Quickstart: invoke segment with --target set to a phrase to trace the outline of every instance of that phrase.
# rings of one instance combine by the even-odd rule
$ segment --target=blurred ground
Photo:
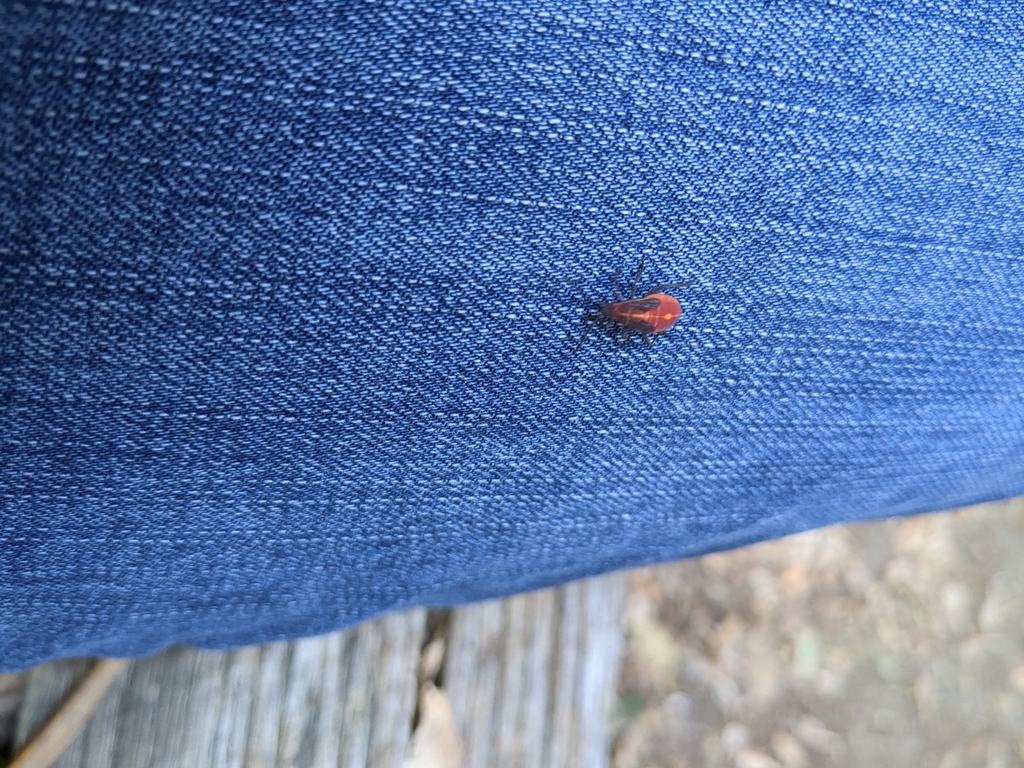
[[[1024,497],[1013,501],[900,520],[829,528],[726,553],[634,572],[629,606],[627,650],[614,729],[613,768],[777,768],[843,767],[1016,768],[1024,762]]]

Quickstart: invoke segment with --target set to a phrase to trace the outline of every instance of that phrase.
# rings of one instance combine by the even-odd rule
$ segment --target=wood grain
[[[605,768],[609,762],[608,724],[614,700],[622,647],[622,621],[625,597],[624,575],[612,574],[550,590],[467,606],[453,611],[444,686],[448,692],[463,741],[466,768]]]
[[[92,666],[83,678],[10,764],[10,768],[49,768],[61,755],[89,721],[109,688],[127,667],[129,661],[118,659],[101,659]]]
[[[353,630],[291,642],[224,652],[205,652],[178,648],[131,664],[127,674],[114,683],[91,721],[54,764],[56,768],[205,768],[278,768],[330,766],[399,768],[406,750],[415,702],[416,672],[426,613],[420,609],[369,622]],[[86,671],[87,662],[55,662],[31,671],[16,730],[16,752],[23,746]]]
[[[201,652],[180,647],[130,664],[126,674],[115,681],[90,722],[55,764],[56,768],[400,768],[405,760],[416,703],[417,668],[426,632],[426,611],[416,610],[365,623],[354,629],[314,638],[224,652]],[[463,742],[465,768],[606,768],[608,761],[608,720],[614,701],[622,643],[624,576],[615,574],[540,592],[458,608],[451,612],[442,680]],[[88,662],[59,662],[41,666],[30,673],[16,729],[16,750],[24,745],[87,670]]]

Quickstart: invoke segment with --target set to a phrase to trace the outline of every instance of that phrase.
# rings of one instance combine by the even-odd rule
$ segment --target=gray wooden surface
[[[178,648],[135,662],[108,693],[92,721],[58,761],[59,768],[203,768],[282,768],[319,766],[400,768],[404,756],[415,699],[415,673],[426,613],[420,609],[368,622],[351,631],[228,652],[204,652]],[[76,662],[60,662],[36,668],[30,675],[16,734],[16,750],[25,742],[88,665]]]
[[[603,768],[609,763],[608,724],[614,702],[622,647],[625,583],[622,574],[613,574],[549,590],[469,606],[453,613],[444,681],[461,734],[468,768]]]
[[[426,631],[425,611],[415,610],[368,622],[352,630],[291,642],[216,653],[177,648],[133,663],[109,691],[91,722],[55,765],[64,768],[402,768],[415,712],[416,671]],[[621,650],[624,576],[615,574],[551,590],[454,609],[450,618],[442,684],[449,695],[464,744],[467,768],[602,768],[608,764],[607,724],[614,698]],[[84,662],[56,662],[32,670],[20,710],[15,742],[20,749],[89,666]]]

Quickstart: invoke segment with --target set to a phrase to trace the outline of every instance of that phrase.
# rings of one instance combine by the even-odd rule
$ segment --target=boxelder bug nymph
[[[613,276],[616,300],[606,303],[595,301],[576,284],[569,280],[565,281],[598,308],[582,318],[587,325],[574,351],[579,351],[594,323],[607,326],[620,325],[622,342],[629,342],[629,330],[640,333],[643,339],[649,346],[653,345],[654,337],[669,330],[681,316],[682,311],[677,298],[661,292],[669,289],[689,286],[693,282],[673,283],[658,285],[641,298],[635,298],[637,286],[644,270],[644,260],[642,256],[632,283],[628,299],[623,299],[619,276],[622,270],[618,268]]]

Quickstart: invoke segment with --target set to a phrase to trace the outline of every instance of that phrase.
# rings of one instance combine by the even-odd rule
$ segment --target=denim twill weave
[[[402,606],[451,603],[526,590],[616,568],[692,555],[844,520],[931,510],[1024,493],[1024,12],[1020,3],[798,2],[376,2],[63,2],[0,3],[0,190],[2,459],[0,463],[0,668],[15,669],[67,654],[136,655],[178,642],[217,647],[323,632]],[[598,332],[574,355],[585,307],[562,277],[607,300],[614,269],[632,270],[642,254],[651,266],[644,285],[685,280],[683,319],[651,349]]]

